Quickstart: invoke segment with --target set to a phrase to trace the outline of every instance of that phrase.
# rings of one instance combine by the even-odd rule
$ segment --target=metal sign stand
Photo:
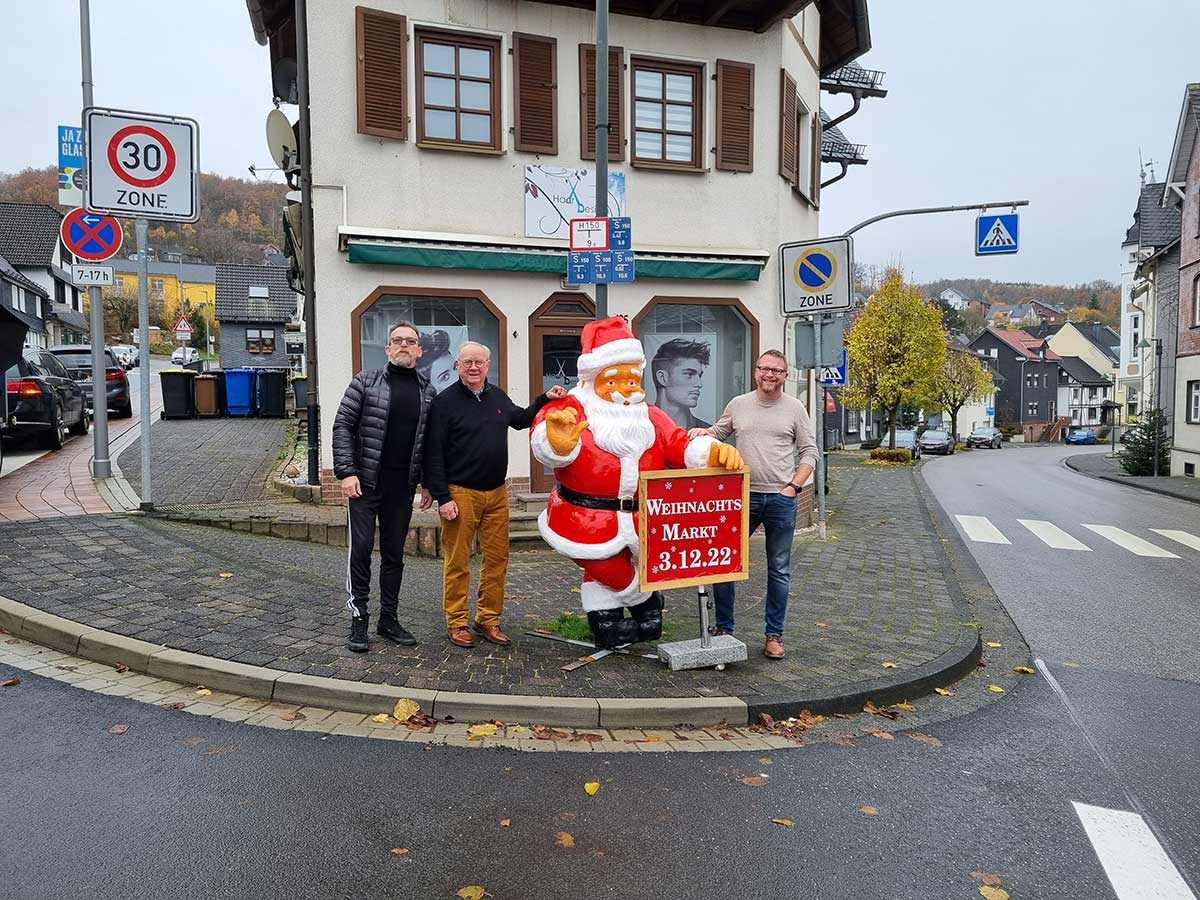
[[[658,659],[658,655],[654,653],[636,653],[627,649],[630,645],[623,645],[617,648],[606,650],[597,649],[594,644],[536,630],[526,630],[526,635],[592,649],[594,652],[579,658],[561,667],[563,671],[570,672],[610,655],[617,654],[652,659]]]
[[[712,667],[719,671],[723,671],[727,663],[744,661],[748,658],[746,644],[731,635],[715,635],[711,620],[714,604],[705,584],[697,585],[697,595],[700,626],[700,639],[659,644],[657,657],[669,666],[672,671]]]

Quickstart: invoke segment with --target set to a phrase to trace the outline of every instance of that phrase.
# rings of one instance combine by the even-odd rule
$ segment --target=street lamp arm
[[[982,203],[964,205],[905,209],[888,212],[866,219],[843,233],[848,236],[870,224],[886,219],[904,216],[972,210],[978,210],[983,212],[990,208],[1028,206],[1029,200],[1015,200],[1009,201]]]

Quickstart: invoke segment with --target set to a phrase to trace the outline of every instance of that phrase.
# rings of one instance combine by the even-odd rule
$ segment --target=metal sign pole
[[[103,303],[101,287],[93,286],[88,289],[90,324],[92,398],[93,416],[93,455],[92,474],[94,479],[105,479],[111,477],[111,461],[109,455],[108,424],[106,398],[107,394]],[[80,0],[81,61],[83,106],[85,110],[93,105],[93,90],[90,41],[90,15],[89,0]],[[91,160],[87,159],[85,163],[90,177]],[[86,128],[86,120],[81,122]]]
[[[152,510],[151,472],[150,401],[151,379],[150,367],[147,240],[148,221],[138,217],[135,221],[138,275],[138,306],[140,397],[140,430],[142,483],[140,509]]]
[[[596,0],[595,83],[595,161],[596,165],[595,180],[595,216],[601,218],[608,217],[608,199],[607,195],[609,134],[609,57],[608,34],[609,0]],[[596,300],[595,308],[597,320],[608,317],[608,284],[598,282],[595,286]]]
[[[814,473],[814,491],[817,497],[818,515],[818,533],[822,540],[826,538],[826,515],[824,441],[824,406],[823,387],[815,377],[817,370],[815,369],[810,372],[816,384],[812,415],[817,453],[817,461]],[[823,314],[813,315],[813,334],[814,358],[816,365],[820,366],[822,359],[822,345],[821,338]]]

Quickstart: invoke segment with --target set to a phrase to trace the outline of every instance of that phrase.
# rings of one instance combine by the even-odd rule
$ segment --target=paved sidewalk
[[[1122,470],[1117,460],[1100,451],[1067,457],[1064,461],[1069,468],[1086,475],[1195,503],[1200,503],[1200,479],[1178,476],[1130,476]]]
[[[0,566],[10,574],[3,593],[12,599],[92,627],[218,658],[289,672],[421,689],[534,696],[641,698],[737,696],[756,710],[780,710],[895,688],[929,690],[929,680],[973,666],[978,641],[971,614],[932,523],[915,469],[869,468],[849,458],[832,473],[829,543],[799,538],[793,554],[793,599],[787,632],[788,659],[774,664],[760,655],[765,571],[760,541],[752,544],[754,577],[739,588],[739,634],[750,646],[750,659],[723,671],[670,672],[653,660],[614,656],[567,673],[560,668],[584,651],[560,643],[523,635],[525,628],[566,611],[579,611],[578,572],[573,564],[548,550],[513,553],[504,623],[517,639],[511,650],[485,645],[462,652],[446,642],[440,600],[440,561],[412,557],[407,563],[401,613],[422,643],[411,650],[380,641],[361,657],[345,650],[344,552],[332,548],[134,516],[96,516],[53,524],[0,525]],[[667,594],[667,617],[678,640],[698,632],[693,591],[672,591]]]

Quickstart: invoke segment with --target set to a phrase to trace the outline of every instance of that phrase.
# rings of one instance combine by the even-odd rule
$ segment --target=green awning
[[[549,273],[566,275],[567,253],[563,251],[479,246],[436,246],[387,242],[365,242],[352,240],[348,244],[349,263],[439,268]],[[636,274],[638,278],[653,278],[758,281],[763,265],[749,258],[724,259],[707,257],[696,258],[647,254],[636,256]]]

